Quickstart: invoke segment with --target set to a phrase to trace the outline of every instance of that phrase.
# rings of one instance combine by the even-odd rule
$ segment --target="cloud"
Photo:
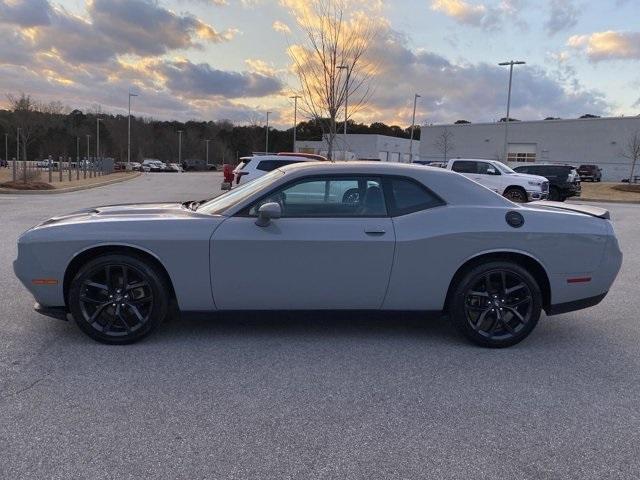
[[[0,0],[0,23],[16,24],[22,27],[31,27],[45,25],[49,25],[49,17],[52,11],[51,7],[47,0]]]
[[[523,0],[503,0],[496,6],[486,5],[483,3],[473,3],[463,0],[431,0],[431,10],[441,13],[451,18],[461,24],[484,28],[497,28],[507,17],[517,18],[522,6]],[[519,20],[517,22],[524,26],[523,22]]]
[[[545,29],[552,35],[575,26],[577,23],[580,12],[572,0],[550,0],[550,7],[549,16],[545,24]]]
[[[484,62],[476,63],[456,61],[432,51],[411,49],[405,35],[390,28],[380,33],[382,37],[367,54],[378,61],[379,72],[375,79],[375,93],[371,98],[368,106],[358,118],[362,121],[378,121],[382,119],[406,126],[411,120],[413,93],[418,93],[422,96],[418,105],[418,119],[432,123],[451,122],[462,118],[472,121],[494,121],[504,115],[508,77],[508,71],[502,67]],[[582,89],[575,85],[567,85],[557,80],[539,67],[528,65],[517,68],[514,73],[512,107],[514,116],[526,119],[539,119],[550,115],[571,118],[587,112],[605,114],[610,110],[601,93]]]
[[[207,64],[194,64],[187,60],[181,60],[158,64],[157,71],[166,78],[166,86],[174,92],[185,93],[191,95],[221,96],[227,98],[254,97],[261,97],[278,93],[283,87],[282,82],[276,77],[256,72],[234,72],[218,70]]]
[[[275,22],[274,20],[272,27],[276,32],[285,33],[291,33],[291,30],[289,26],[282,22],[278,20],[276,20]]]
[[[596,32],[589,35],[575,35],[570,37],[567,42],[567,46],[571,47],[580,51],[584,52],[590,61],[595,62],[620,59],[633,60],[640,60],[640,32],[627,32],[605,31],[603,32]]]

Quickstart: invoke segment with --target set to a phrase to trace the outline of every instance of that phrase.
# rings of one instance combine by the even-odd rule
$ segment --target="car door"
[[[217,308],[231,310],[260,309],[379,309],[383,303],[393,262],[395,235],[392,222],[388,215],[381,179],[374,176],[324,176],[304,178],[279,188],[225,221],[215,232],[211,241],[211,270],[213,295]],[[272,220],[265,228],[256,225],[257,210],[261,204],[275,201],[281,205],[282,218]]]
[[[477,161],[477,170],[476,175],[471,177],[479,183],[499,194],[503,194],[506,187],[504,184],[503,176],[497,167],[490,162]]]

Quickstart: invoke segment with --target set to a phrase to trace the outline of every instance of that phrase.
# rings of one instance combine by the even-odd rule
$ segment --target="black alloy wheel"
[[[520,265],[509,262],[491,262],[476,267],[467,273],[457,286],[452,307],[452,319],[457,328],[476,344],[491,347],[504,347],[516,344],[528,336],[538,322],[541,312],[541,292],[534,278]]]
[[[521,188],[517,187],[511,187],[506,190],[504,194],[505,197],[513,202],[518,203],[527,203],[527,195],[525,190]]]
[[[72,282],[69,294],[69,308],[78,326],[91,337],[103,343],[116,344],[132,343],[147,335],[158,326],[167,314],[168,304],[168,290],[162,274],[153,266],[134,256],[122,255],[105,255],[89,262],[80,269]]]

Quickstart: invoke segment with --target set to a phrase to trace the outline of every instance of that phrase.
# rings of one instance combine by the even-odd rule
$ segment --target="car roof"
[[[434,174],[453,175],[457,175],[457,173],[437,167],[432,167],[420,164],[399,163],[393,162],[365,161],[339,161],[337,162],[313,161],[290,164],[279,168],[283,172],[303,171],[306,173],[311,172],[321,174],[341,173],[372,174],[402,175],[413,176],[420,174],[420,172],[429,171],[434,172]]]
[[[252,160],[256,160],[260,161],[267,160],[287,160],[285,161],[297,160],[303,162],[316,162],[319,160],[304,156],[286,155],[282,155],[274,154],[272,155],[257,155],[250,157],[246,157],[246,161]]]

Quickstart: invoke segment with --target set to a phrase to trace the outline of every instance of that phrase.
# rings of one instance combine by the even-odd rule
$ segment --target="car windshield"
[[[518,173],[506,165],[500,162],[493,162],[494,165],[504,174],[513,174]]]
[[[210,214],[220,214],[232,206],[236,205],[255,193],[267,187],[281,177],[285,173],[279,170],[274,170],[252,181],[237,187],[226,193],[210,200],[197,207],[198,212]]]

